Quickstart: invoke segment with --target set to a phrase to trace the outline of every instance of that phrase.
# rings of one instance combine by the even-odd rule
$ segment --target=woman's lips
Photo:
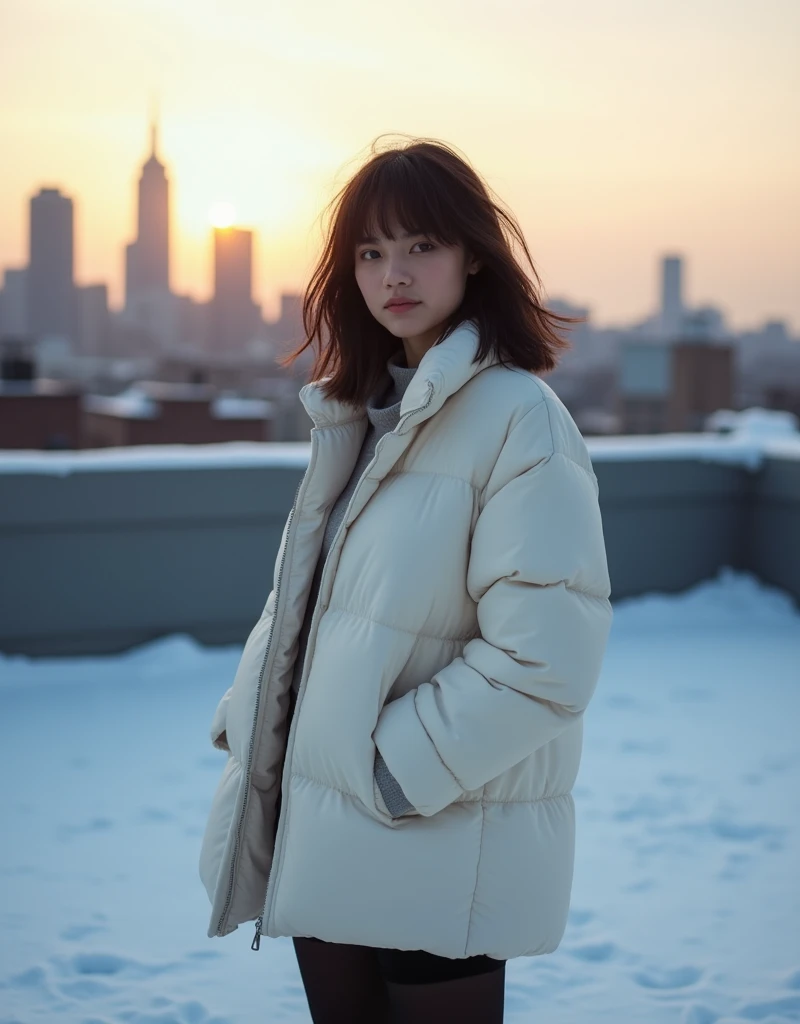
[[[419,302],[407,302],[409,303],[395,304],[386,307],[389,312],[398,313],[405,312],[419,304]]]

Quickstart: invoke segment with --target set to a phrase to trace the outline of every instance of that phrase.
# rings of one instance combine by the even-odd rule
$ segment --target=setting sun
[[[233,226],[236,218],[236,212],[234,206],[228,202],[217,202],[212,205],[209,211],[209,221],[214,227],[221,228],[225,228]]]

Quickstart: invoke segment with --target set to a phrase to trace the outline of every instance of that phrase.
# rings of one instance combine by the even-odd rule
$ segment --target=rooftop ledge
[[[205,644],[243,643],[262,611],[272,585],[274,562],[293,495],[309,461],[310,443],[245,442],[208,445],[170,445],[64,452],[0,451],[0,652],[47,656],[112,653],[178,632]],[[781,589],[800,605],[800,433],[764,416],[735,420],[729,433],[715,433],[589,438],[587,444],[597,477],[613,601],[648,593],[676,593],[729,569],[750,572],[764,583]],[[412,545],[422,525],[411,522],[397,543]]]

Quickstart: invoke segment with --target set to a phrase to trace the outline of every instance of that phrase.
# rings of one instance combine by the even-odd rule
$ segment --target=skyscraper
[[[4,272],[3,301],[0,311],[0,335],[22,335],[28,332],[27,315],[27,286],[28,268],[7,268]]]
[[[154,340],[164,345],[169,344],[174,338],[176,319],[173,298],[170,292],[169,225],[169,183],[165,166],[157,157],[157,125],[153,121],[150,132],[151,138],[150,154],[143,166],[138,185],[137,222],[137,238],[126,247],[125,285],[125,314],[129,323],[148,332]]]
[[[99,283],[76,288],[77,321],[79,326],[80,350],[82,355],[103,356],[109,355],[109,344],[111,335],[107,288],[106,284]]]
[[[667,256],[662,259],[661,306],[661,334],[668,337],[674,337],[681,332],[684,310],[682,292],[682,258],[677,256]]]
[[[210,347],[212,351],[241,351],[253,337],[257,328],[259,312],[252,299],[252,258],[253,232],[242,228],[225,227],[214,229],[214,293],[210,306]]]
[[[143,166],[138,186],[137,237],[127,248],[126,279],[126,306],[129,295],[154,290],[169,291],[169,183],[164,164],[157,158],[157,126],[154,122],[151,126],[151,153]]]
[[[34,337],[57,336],[74,340],[75,332],[73,201],[56,188],[43,188],[30,200],[29,243],[29,258],[26,279],[26,328]]]

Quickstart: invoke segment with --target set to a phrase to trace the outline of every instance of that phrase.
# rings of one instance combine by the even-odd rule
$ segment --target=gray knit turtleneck
[[[327,523],[299,638],[299,649],[295,664],[292,682],[292,711],[296,698],[304,662],[311,620],[317,600],[322,572],[330,547],[342,521],[351,497],[364,471],[373,458],[376,444],[384,434],[394,429],[399,420],[401,400],[417,369],[406,365],[405,351],[401,348],[386,361],[387,375],[366,403],[365,409],[369,423],[358,458],[348,482],[333,505]],[[375,762],[375,777],[387,807],[394,818],[413,809],[399,785],[389,771],[378,751]]]

